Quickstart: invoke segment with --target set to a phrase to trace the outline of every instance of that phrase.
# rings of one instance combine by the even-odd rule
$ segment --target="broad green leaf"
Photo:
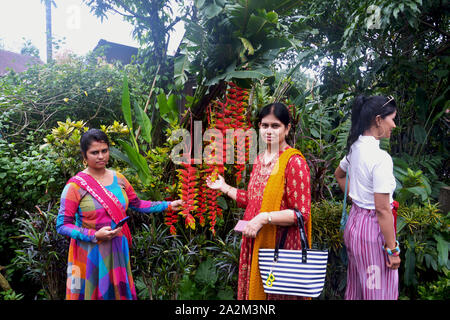
[[[428,101],[426,92],[423,88],[419,87],[416,90],[416,94],[415,101],[417,108],[417,112],[421,120],[424,121],[426,120],[428,105]]]
[[[397,227],[396,225],[397,230],[397,234],[399,234],[401,231],[407,224],[404,218],[400,216],[398,216],[397,219]]]
[[[278,14],[276,12],[272,11],[267,13],[266,17],[268,21],[275,24],[278,23]]]
[[[177,88],[182,88],[183,86],[186,82],[188,78],[186,74],[186,71],[189,65],[189,60],[187,55],[179,55],[181,56],[176,57],[174,61],[174,76],[175,84]]]
[[[142,136],[147,143],[151,143],[152,135],[151,136],[152,126],[151,121],[147,115],[138,104],[135,104],[135,110],[136,118],[137,122],[141,128],[141,132]]]
[[[224,209],[222,210],[227,210],[228,208],[228,206],[226,200],[222,197],[218,197],[217,200],[217,202],[220,208]]]
[[[173,94],[171,94],[168,99],[167,102],[169,113],[168,122],[175,120],[178,116],[178,96]]]
[[[223,8],[219,6],[214,2],[205,7],[203,11],[207,18],[210,19],[211,19],[215,17],[221,12]]]
[[[176,119],[178,115],[177,95],[170,95],[168,99],[167,98],[166,94],[163,92],[157,96],[158,108],[160,113],[161,119],[162,117],[165,121],[170,122]]]
[[[415,187],[410,187],[405,189],[405,190],[421,197],[421,200],[424,201],[428,198],[428,195],[424,187],[417,186]]]
[[[415,274],[415,268],[416,260],[414,244],[414,240],[410,237],[409,238],[411,241],[408,242],[411,243],[411,247],[406,250],[405,256],[406,260],[405,265],[405,276],[404,274],[405,285],[410,286],[416,284],[417,282]]]
[[[163,92],[161,92],[157,97],[158,108],[161,116],[169,112],[169,107],[168,107],[166,94]]]
[[[414,125],[414,137],[417,143],[422,144],[424,144],[426,140],[426,132],[423,126],[418,125]]]
[[[437,242],[438,260],[439,265],[442,266],[446,266],[448,261],[448,258],[449,244],[443,237],[439,235],[435,235],[434,237]]]
[[[209,285],[214,286],[218,278],[218,275],[213,262],[211,258],[208,258],[208,259],[200,264],[196,272],[195,278],[194,278],[196,282],[201,283],[205,285]]]
[[[245,49],[244,52],[244,54],[246,50],[248,54],[249,55],[254,55],[254,49],[251,43],[246,39],[242,37],[239,37],[239,38]]]
[[[140,178],[144,183],[148,183],[149,180],[151,175],[149,168],[145,159],[139,152],[123,140],[117,140],[120,145],[124,150],[131,162],[133,166],[138,172],[138,174]]]
[[[204,7],[203,6],[205,2],[205,0],[196,0],[195,3],[195,4],[197,7],[198,8]]]
[[[125,73],[123,81],[122,98],[122,111],[127,125],[131,133],[133,130],[131,112],[130,97],[128,85],[127,75]]]
[[[246,34],[244,34],[248,37],[250,37],[255,34],[256,34],[261,31],[263,27],[267,22],[267,20],[262,17],[252,14],[250,17],[247,27]]]
[[[127,163],[131,166],[134,166],[128,157],[128,156],[123,153],[118,149],[114,147],[110,147],[110,151],[111,155],[115,158],[123,161]]]

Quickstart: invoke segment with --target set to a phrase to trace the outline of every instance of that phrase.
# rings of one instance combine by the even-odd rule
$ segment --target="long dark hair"
[[[110,146],[109,140],[106,134],[102,131],[98,129],[92,128],[85,132],[81,137],[80,142],[80,146],[81,152],[83,157],[86,158],[86,153],[93,141],[99,142],[103,142]]]
[[[292,121],[289,110],[288,110],[287,106],[282,103],[276,102],[277,103],[272,103],[265,106],[259,111],[257,118],[258,124],[260,124],[263,118],[270,114],[272,114],[281,122],[287,127]]]
[[[347,142],[347,155],[350,151],[350,148],[357,139],[361,135],[372,126],[375,121],[375,119],[378,115],[383,119],[397,110],[396,104],[393,98],[389,98],[382,96],[371,96],[367,97],[363,95],[359,95],[353,102],[351,120],[351,127]]]

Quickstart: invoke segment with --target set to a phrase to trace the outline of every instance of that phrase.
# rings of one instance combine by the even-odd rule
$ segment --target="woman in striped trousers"
[[[393,164],[391,156],[379,147],[379,138],[389,138],[392,130],[396,126],[394,120],[397,110],[393,97],[372,96],[370,97],[360,96],[355,99],[352,109],[352,123],[347,144],[347,154],[341,161],[335,172],[335,176],[341,189],[345,190],[346,173],[348,176],[348,196],[352,201],[352,206],[344,233],[344,239],[348,256],[347,286],[345,296],[346,300],[396,300],[398,296],[398,268],[400,264],[400,249],[397,241],[392,211],[393,195],[396,185],[393,173]]]

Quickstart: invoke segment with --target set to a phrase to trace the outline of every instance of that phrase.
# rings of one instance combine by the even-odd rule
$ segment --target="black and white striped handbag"
[[[307,242],[305,229],[302,214],[296,210],[296,214],[299,228],[302,250],[290,250],[282,249],[284,245],[288,230],[287,227],[275,249],[259,249],[259,255],[258,259],[260,272],[263,283],[265,293],[276,294],[292,295],[308,297],[318,297],[321,293],[324,286],[326,275],[328,255],[328,250],[318,250],[310,249]]]

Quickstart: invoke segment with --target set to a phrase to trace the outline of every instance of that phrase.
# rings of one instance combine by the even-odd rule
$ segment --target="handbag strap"
[[[346,176],[345,188],[344,195],[343,207],[341,216],[340,225],[340,229],[342,232],[345,228],[346,223],[348,218],[346,202],[347,198],[348,188],[348,183],[349,169],[347,169]]]
[[[301,213],[298,210],[294,209],[295,214],[296,214],[298,226],[299,228],[300,237],[302,250],[302,263],[306,263],[307,255],[307,254],[306,250],[309,249],[303,217]],[[278,258],[279,250],[284,248],[284,246],[287,236],[288,232],[288,228],[284,228],[284,230],[279,243],[276,244],[274,255],[274,261],[276,262]]]
[[[346,204],[348,188],[348,178],[349,174],[348,173],[349,170],[347,170],[346,175],[345,192],[344,196],[343,211],[342,213],[344,214],[348,213],[346,211]]]

